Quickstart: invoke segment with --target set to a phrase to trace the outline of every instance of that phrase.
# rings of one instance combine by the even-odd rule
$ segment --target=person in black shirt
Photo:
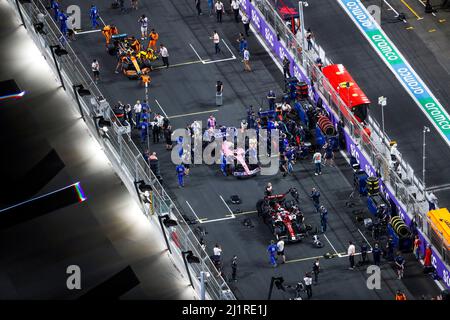
[[[273,90],[270,90],[268,94],[267,93],[267,98],[269,105],[269,109],[271,110],[275,110],[276,98],[276,96]]]
[[[312,190],[310,196],[310,197],[313,201],[313,203],[317,213],[319,213],[320,201],[320,193],[316,188],[312,188]]]
[[[159,140],[160,128],[157,123],[153,123],[152,131],[153,139],[153,143],[159,143]]]
[[[267,197],[272,195],[272,184],[269,182],[266,187],[265,190],[265,196]]]
[[[201,4],[200,0],[195,0],[195,4],[197,11],[198,15],[202,15]]]
[[[394,259],[394,243],[392,237],[389,237],[386,247],[387,253],[386,260],[391,261]]]
[[[366,263],[367,259],[368,246],[367,245],[364,241],[361,245],[361,264],[364,265]]]
[[[289,59],[285,56],[284,55],[283,62],[283,73],[285,78],[289,78],[291,77],[290,70],[290,63]]]
[[[317,284],[318,282],[318,276],[320,272],[320,268],[319,259],[318,257],[313,264],[313,266],[312,270],[314,274],[314,284]]]
[[[396,271],[397,269],[398,278],[400,281],[403,277],[405,260],[402,256],[400,252],[398,252],[397,255],[394,260],[395,261]]]
[[[237,269],[237,256],[235,255],[232,260],[231,264],[232,272],[232,279],[233,281],[237,281],[236,277]]]
[[[249,108],[247,111],[247,119],[248,127],[249,129],[253,129],[255,126],[255,113],[251,104]]]
[[[375,265],[379,266],[380,264],[381,259],[382,251],[379,247],[378,243],[376,243],[372,251],[373,258],[374,262]]]
[[[171,150],[173,145],[173,143],[171,139],[172,134],[172,130],[170,125],[168,125],[164,130],[164,136],[166,143],[166,150]]]

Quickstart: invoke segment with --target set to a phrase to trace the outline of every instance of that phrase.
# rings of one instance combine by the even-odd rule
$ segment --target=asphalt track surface
[[[350,239],[358,245],[365,241],[364,226],[355,223],[352,210],[365,207],[362,203],[351,209],[344,206],[353,188],[348,181],[351,176],[350,168],[339,155],[337,162],[342,170],[326,167],[322,176],[313,176],[312,163],[308,160],[295,165],[293,176],[260,176],[244,181],[222,175],[218,166],[191,165],[191,175],[185,179],[186,188],[178,189],[174,167],[162,143],[150,145],[150,151],[157,151],[165,187],[182,211],[193,220],[206,217],[205,223],[196,224],[206,230],[207,251],[211,254],[215,243],[221,244],[223,251],[224,271],[228,277],[231,273],[230,263],[233,255],[238,255],[238,281],[230,284],[238,299],[266,299],[271,276],[283,276],[286,282],[293,284],[303,278],[304,273],[311,270],[314,257],[337,252],[345,254]],[[249,40],[253,73],[244,73],[240,59],[207,64],[198,63],[198,57],[189,44],[193,46],[202,59],[227,59],[233,56],[222,43],[222,54],[215,55],[213,43],[209,38],[215,29],[237,57],[236,39],[239,32],[243,31],[242,25],[234,22],[232,16],[225,15],[222,24],[217,24],[214,17],[209,17],[204,3],[204,15],[198,17],[192,1],[141,1],[140,8],[135,12],[122,13],[109,8],[109,1],[97,2],[103,20],[108,24],[115,24],[121,33],[139,35],[138,17],[144,12],[149,18],[149,27],[155,27],[159,33],[161,41],[169,50],[171,64],[197,62],[167,69],[160,69],[151,73],[152,81],[149,92],[149,101],[154,112],[160,112],[156,99],[169,117],[176,115],[171,121],[173,128],[182,128],[196,120],[202,120],[204,127],[211,110],[217,110],[214,114],[219,124],[239,126],[240,120],[246,118],[246,108],[251,104],[257,109],[270,89],[276,90],[277,95],[281,95],[282,74],[251,33]],[[273,183],[275,193],[282,193],[294,186],[299,190],[306,221],[318,227],[319,218],[307,196],[313,186],[318,187],[322,195],[321,201],[329,210],[329,229],[322,241],[326,244],[323,249],[312,248],[311,240],[286,246],[287,260],[293,261],[273,269],[269,264],[266,248],[271,238],[270,231],[254,213],[256,201],[262,197],[264,187],[268,181]],[[322,272],[318,284],[313,289],[314,299],[392,299],[396,289],[404,289],[410,297],[420,298],[422,294],[429,295],[436,294],[436,287],[429,279],[420,275],[405,286],[406,281],[398,281],[391,266],[387,262],[382,265],[382,290],[368,290],[366,286],[367,275],[364,270],[348,271],[348,257],[328,259],[321,259]],[[99,86],[111,104],[119,101],[131,104],[144,97],[144,89],[138,82],[129,80],[120,74],[114,74],[116,59],[105,52],[103,35],[98,33],[79,34],[73,46],[88,69],[93,58],[98,59],[102,68]],[[224,106],[215,107],[215,82],[220,79],[224,84]],[[272,299],[290,299],[290,294],[275,290]],[[230,204],[229,197],[237,193],[243,201],[239,206]],[[238,208],[245,214],[222,220]],[[255,228],[243,227],[243,218],[250,218]],[[209,111],[195,116],[180,116],[184,114]],[[90,30],[87,19],[81,23],[86,30]],[[411,261],[411,271],[419,265]],[[146,143],[141,145],[142,151],[148,147]],[[139,143],[138,132],[135,141]]]
[[[369,113],[381,126],[381,108],[377,103],[379,95],[387,97],[388,103],[384,110],[385,130],[390,138],[398,142],[399,150],[413,169],[416,176],[422,179],[422,160],[423,126],[428,126],[431,130],[426,139],[426,184],[428,188],[450,184],[450,170],[447,163],[450,158],[450,148],[392,73],[371,46],[338,2],[333,0],[312,0],[304,10],[305,26],[313,31],[316,40],[333,62],[343,64],[372,102]],[[382,9],[382,28],[398,48],[448,112],[450,111],[450,52],[449,48],[450,30],[450,14],[444,12],[438,13],[439,17],[426,16],[423,20],[418,21],[408,10],[399,3],[390,1],[398,11],[406,14],[408,23],[399,22],[391,23],[396,15],[384,5]],[[440,207],[450,207],[450,188],[434,191],[439,200]],[[298,1],[284,0],[285,4],[298,9]],[[381,1],[363,1],[364,5],[375,4],[379,5]],[[423,13],[416,1],[412,1],[417,12]],[[434,20],[446,18],[447,22],[440,24]],[[434,25],[437,31],[432,33],[428,32]],[[405,29],[412,26],[414,29]]]

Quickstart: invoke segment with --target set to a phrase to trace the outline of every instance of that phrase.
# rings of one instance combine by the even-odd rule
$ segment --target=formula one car
[[[150,47],[145,51],[141,49],[141,44],[139,40],[132,36],[130,37],[126,34],[119,34],[117,27],[108,25],[103,28],[102,32],[105,37],[106,43],[106,48],[109,54],[118,56],[123,74],[130,80],[142,80],[143,83],[149,83],[151,80],[149,74],[152,69],[152,62],[158,59],[158,55]]]
[[[304,217],[298,205],[297,191],[292,187],[286,194],[269,195],[258,201],[256,205],[258,215],[262,217],[264,221],[269,227],[277,240],[281,239],[287,242],[296,242],[300,241],[308,235],[308,233],[312,228],[304,223]],[[286,201],[286,196],[290,193],[295,200],[290,201]]]
[[[247,177],[256,175],[260,170],[259,165],[251,165],[246,163],[246,157],[245,150],[241,148],[233,149],[233,143],[228,141],[224,141],[222,145],[222,151],[225,156],[233,159],[237,160],[237,164],[233,170],[232,174],[237,177]]]

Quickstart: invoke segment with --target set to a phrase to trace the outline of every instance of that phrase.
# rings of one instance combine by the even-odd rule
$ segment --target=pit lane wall
[[[331,105],[331,99],[324,96],[324,88],[319,88],[323,80],[314,68],[310,65],[314,63],[310,56],[305,52],[303,52],[298,40],[285,29],[283,33],[283,27],[279,28],[280,20],[277,21],[276,13],[263,13],[256,7],[262,5],[263,0],[240,0],[241,12],[243,12],[249,17],[254,30],[258,33],[275,56],[280,61],[286,56],[290,62],[291,74],[301,81],[307,82],[311,88],[311,97],[317,102],[320,97],[322,100],[322,104],[331,116],[332,120],[335,126],[340,120],[344,120],[345,125],[344,129],[347,153],[356,158],[362,169],[370,176],[376,176],[376,170],[365,150],[363,150],[365,144],[360,137],[360,131],[355,123],[349,122],[338,115]],[[380,179],[380,192],[396,206],[398,214],[409,227],[415,222],[418,226],[419,236],[422,241],[421,253],[424,253],[426,245],[431,243],[423,231],[428,229],[427,221],[415,210],[411,210],[414,212],[408,213],[403,203],[397,199],[396,194],[398,194],[396,184],[392,185],[389,181],[397,181],[389,176],[389,170],[384,170],[381,176],[387,179]],[[437,273],[449,289],[450,287],[450,279],[449,266],[445,264],[438,250],[432,246],[432,263]],[[311,82],[308,74],[315,76],[320,79],[314,82],[315,86],[311,86]],[[272,23],[278,27],[276,33],[268,21],[272,21]],[[376,167],[380,172],[380,163]],[[297,52],[297,56],[293,57],[293,53]],[[334,98],[339,100],[338,96],[333,96]],[[317,82],[319,87],[316,90]],[[372,159],[375,159],[372,153]]]

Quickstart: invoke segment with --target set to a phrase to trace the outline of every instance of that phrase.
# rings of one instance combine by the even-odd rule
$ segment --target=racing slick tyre
[[[274,234],[277,238],[277,240],[279,236],[283,235],[284,232],[285,234],[285,229],[283,225],[281,224],[276,224],[273,229],[273,232]]]
[[[277,227],[275,227],[273,234],[275,238],[277,241],[280,240],[281,230]]]
[[[144,62],[143,60],[142,66],[145,68],[152,68],[152,65],[150,61],[146,60]]]
[[[132,71],[133,65],[130,63],[125,63],[125,61],[122,65],[123,70],[129,70],[131,69]]]
[[[124,72],[126,76],[129,80],[136,80],[140,77],[139,76],[136,71],[132,70],[128,70]]]

